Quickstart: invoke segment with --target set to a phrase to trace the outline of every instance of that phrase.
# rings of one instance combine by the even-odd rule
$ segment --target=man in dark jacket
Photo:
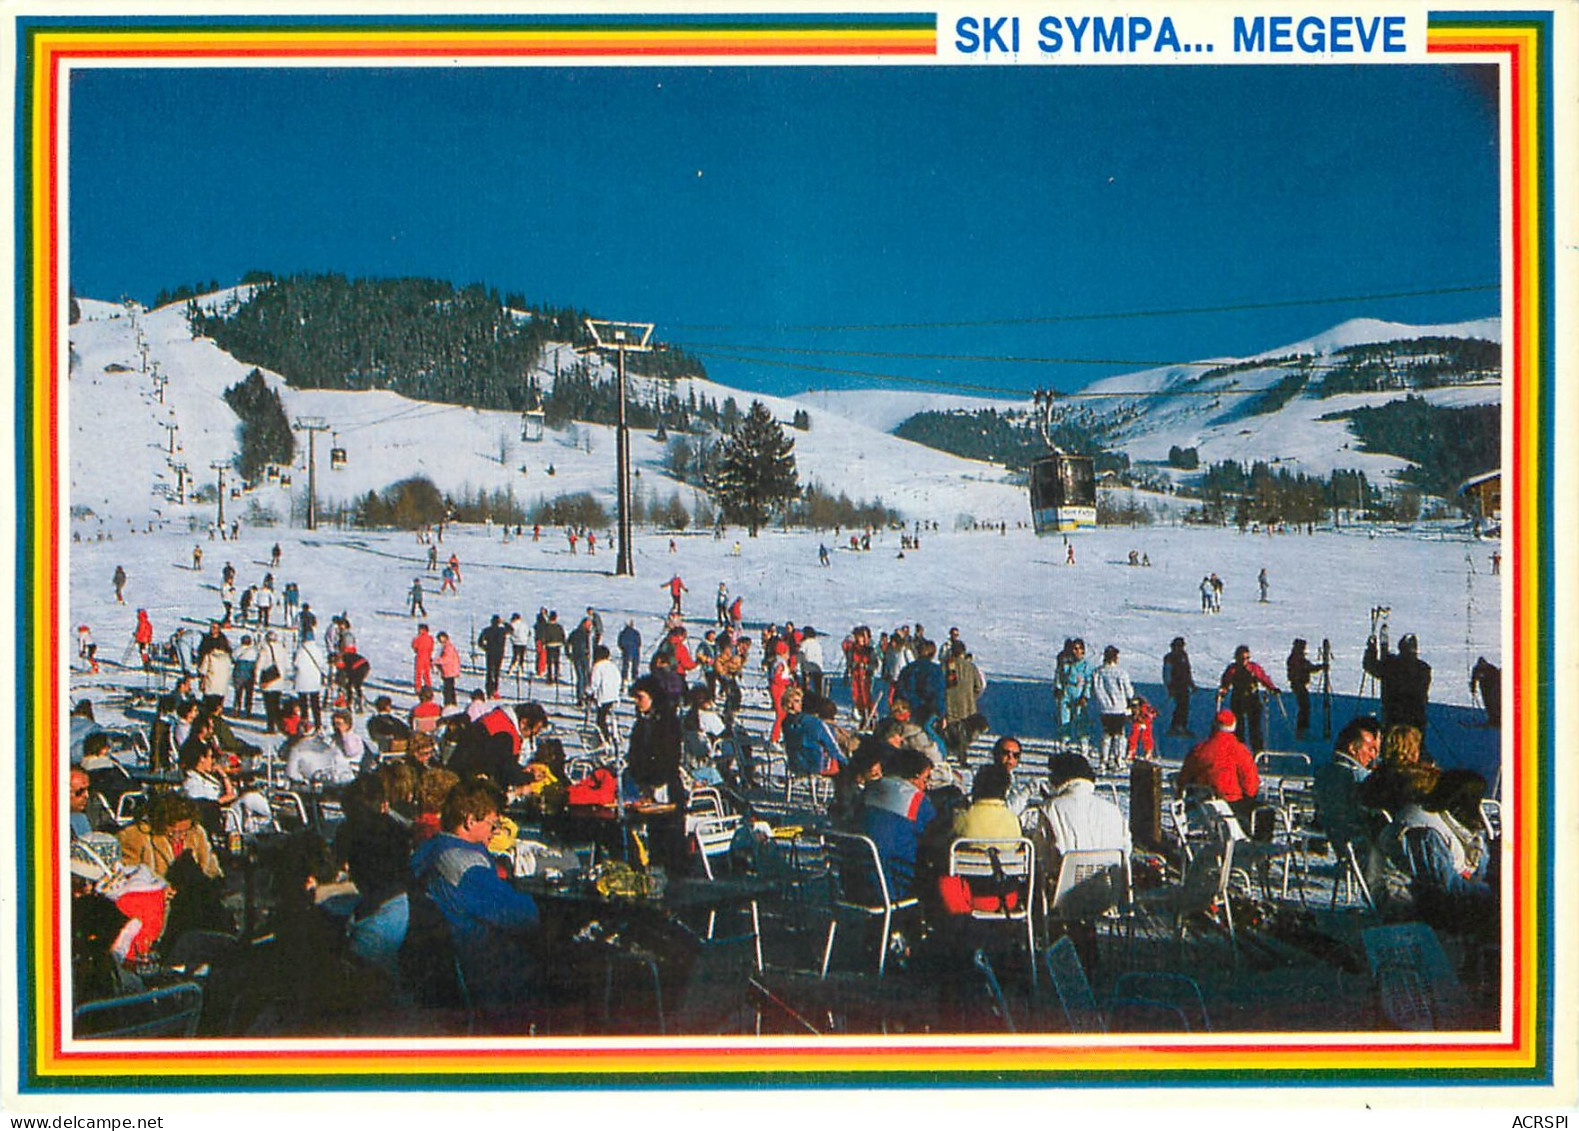
[[[567,647],[573,669],[575,696],[578,702],[585,696],[586,688],[589,680],[595,636],[592,621],[588,618],[584,617],[568,637]]]
[[[510,629],[504,624],[501,615],[494,614],[489,625],[479,634],[478,645],[483,649],[485,657],[485,692],[491,698],[497,697],[505,653],[512,638]]]
[[[675,806],[670,814],[649,816],[647,824],[653,857],[671,869],[681,869],[687,864],[684,822],[686,798],[680,774],[680,764],[683,738],[681,725],[672,701],[665,698],[655,679],[650,674],[635,681],[629,690],[637,716],[630,733],[627,750],[627,768],[629,780],[646,799],[658,804]]]
[[[1191,737],[1189,722],[1190,695],[1196,688],[1193,678],[1190,658],[1186,650],[1186,640],[1182,637],[1175,637],[1162,661],[1162,682],[1173,704],[1173,712],[1168,729],[1168,735]]]
[[[1363,663],[1365,672],[1376,678],[1379,683],[1383,727],[1398,725],[1414,726],[1424,732],[1427,724],[1426,711],[1431,678],[1431,666],[1418,657],[1418,640],[1412,632],[1400,638],[1397,652],[1393,653],[1383,645],[1379,653],[1377,637],[1373,635],[1368,641]]]
[[[544,648],[545,662],[545,675],[548,682],[558,683],[560,679],[560,667],[561,655],[565,642],[565,632],[557,617],[557,611],[550,611],[547,620],[536,633],[537,641]]]
[[[1307,654],[1307,640],[1295,637],[1286,664],[1287,679],[1297,702],[1296,740],[1304,740],[1309,734],[1311,706],[1309,687],[1313,675],[1326,670],[1327,664],[1311,662]]]
[[[628,620],[618,637],[618,644],[621,656],[621,674],[622,684],[627,686],[638,678],[640,671],[640,657],[642,645],[642,638],[633,621]]]

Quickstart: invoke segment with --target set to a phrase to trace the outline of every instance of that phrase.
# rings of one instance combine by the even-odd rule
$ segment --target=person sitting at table
[[[559,738],[545,737],[538,740],[534,756],[524,769],[531,780],[523,787],[519,795],[530,809],[551,812],[556,812],[563,808],[568,792],[566,757],[563,743]]]
[[[936,816],[936,810],[925,791],[932,769],[932,761],[925,753],[907,748],[895,750],[884,766],[883,775],[866,786],[862,811],[862,832],[876,845],[892,899],[900,899],[909,896],[915,883],[919,850],[923,835]]]
[[[445,919],[468,996],[488,1028],[498,1030],[510,1022],[512,1009],[529,1001],[535,964],[528,942],[539,929],[539,911],[531,896],[519,891],[500,876],[486,847],[499,825],[503,796],[490,781],[475,779],[457,784],[444,801],[440,833],[417,847],[410,865],[416,883]]]
[[[180,793],[160,792],[150,798],[144,817],[119,832],[122,862],[128,866],[143,865],[167,881],[175,893],[166,917],[165,937],[172,941],[187,929],[203,926],[230,932],[235,929],[220,901],[223,872],[206,833],[200,823],[194,802]]]
[[[390,817],[409,830],[417,812],[416,795],[422,767],[417,763],[403,759],[397,759],[382,763],[375,772],[383,784]]]
[[[410,729],[417,733],[434,734],[438,729],[440,719],[443,713],[443,707],[437,700],[435,692],[430,685],[426,685],[418,690],[418,702],[413,707],[410,713]]]
[[[1005,799],[1009,808],[1020,821],[1025,825],[1027,812],[1035,804],[1036,798],[1030,786],[1016,774],[1023,757],[1023,748],[1019,739],[1011,735],[1003,735],[996,740],[992,748],[991,755],[993,764],[1004,769],[1009,775],[1009,788]]]
[[[699,684],[688,689],[684,697],[685,711],[681,719],[682,743],[686,767],[695,780],[712,784],[729,779],[730,768],[722,756],[715,765],[712,755],[714,743],[726,733],[725,724],[715,708],[713,694],[705,684]]]
[[[1389,812],[1393,818],[1376,839],[1366,862],[1367,881],[1382,917],[1389,922],[1420,918],[1439,930],[1476,933],[1493,939],[1498,931],[1497,890],[1490,881],[1495,855],[1477,830],[1479,802],[1485,791],[1485,779],[1469,770],[1442,771],[1430,764],[1401,765],[1367,779],[1366,801]]]
[[[823,776],[833,776],[839,773],[848,761],[835,726],[838,711],[837,706],[832,700],[808,694],[805,698],[798,725],[800,733],[800,757],[805,773]],[[785,740],[787,748],[790,740],[786,732]]]
[[[1250,817],[1257,803],[1259,777],[1252,752],[1235,734],[1236,718],[1232,710],[1224,709],[1216,713],[1214,733],[1189,752],[1179,773],[1178,786],[1181,793],[1189,786],[1203,787],[1228,804],[1243,830],[1249,832],[1252,827]]]
[[[231,765],[235,766],[238,762],[248,768],[262,753],[261,747],[242,739],[232,727],[226,714],[227,708],[221,703],[203,712],[203,717],[208,720],[215,740],[223,754],[230,756]]]
[[[1349,843],[1359,846],[1368,833],[1359,798],[1360,788],[1371,773],[1380,754],[1381,726],[1379,720],[1371,716],[1358,716],[1345,725],[1337,735],[1331,760],[1317,767],[1312,777],[1320,825],[1341,854]]]
[[[433,734],[414,733],[409,740],[405,762],[417,769],[419,776],[422,769],[431,765],[440,765],[438,743]]]
[[[205,742],[190,740],[182,748],[180,756],[183,774],[182,793],[195,801],[213,803],[226,813],[228,829],[249,834],[273,827],[273,814],[268,800],[257,790],[239,788],[228,772],[219,762],[215,747]],[[200,740],[205,734],[205,724],[201,724],[194,738]]]
[[[359,894],[346,928],[350,953],[382,970],[392,982],[399,980],[398,956],[408,925],[411,844],[409,831],[391,815],[386,780],[382,775],[365,775],[352,782],[341,795],[344,819],[334,835],[335,857],[346,869]]]
[[[970,805],[956,814],[952,823],[954,838],[979,839],[1016,839],[1022,836],[1020,822],[1006,802],[1011,780],[1009,772],[1000,765],[989,765],[981,768],[976,774],[972,785]]]
[[[439,832],[441,825],[441,813],[445,801],[460,779],[455,773],[441,766],[431,766],[423,770],[418,782],[416,796],[417,813],[412,826],[413,843],[419,845]]]
[[[488,711],[465,727],[459,742],[446,764],[464,780],[483,775],[509,794],[518,794],[534,780],[522,764],[520,758],[524,740],[533,737],[546,727],[546,714],[538,703],[521,703],[512,709],[500,706]]]
[[[393,699],[385,694],[376,698],[374,702],[374,713],[367,720],[366,729],[368,736],[382,752],[388,753],[396,742],[404,743],[409,742],[412,732],[410,724],[393,713]]]
[[[860,832],[863,826],[863,814],[866,788],[883,775],[883,759],[895,748],[873,735],[864,735],[860,739],[855,752],[835,782],[834,800],[830,805],[828,815],[834,827],[842,831]]]
[[[289,740],[282,749],[285,759],[285,776],[288,782],[299,784],[323,784],[338,785],[351,781],[357,774],[357,764],[342,756],[340,751],[319,735],[309,733],[296,736]]]
[[[1128,852],[1131,846],[1131,834],[1123,812],[1118,806],[1096,793],[1094,770],[1086,758],[1075,752],[1058,752],[1049,757],[1048,780],[1052,794],[1042,806],[1029,810],[1023,823],[1037,834],[1032,838],[1038,842],[1039,856],[1050,876],[1056,876],[1063,854],[1072,851],[1119,849]]]

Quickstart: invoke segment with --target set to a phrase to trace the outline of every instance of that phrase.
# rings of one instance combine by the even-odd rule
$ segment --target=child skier
[[[1128,737],[1128,754],[1132,762],[1138,757],[1147,761],[1155,761],[1154,721],[1157,716],[1157,712],[1144,697],[1136,695],[1130,701],[1130,713],[1131,719]]]

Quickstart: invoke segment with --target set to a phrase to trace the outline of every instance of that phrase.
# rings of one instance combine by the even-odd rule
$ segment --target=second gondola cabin
[[[342,470],[347,464],[347,452],[345,448],[339,445],[337,434],[330,452],[330,464],[331,470]]]
[[[1096,481],[1093,457],[1087,456],[1055,453],[1035,460],[1030,469],[1029,484],[1033,524],[1036,534],[1060,533],[1096,527]]]

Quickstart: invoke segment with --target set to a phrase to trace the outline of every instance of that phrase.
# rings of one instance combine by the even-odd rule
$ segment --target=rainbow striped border
[[[242,1043],[65,1048],[61,1027],[61,895],[56,886],[60,828],[59,641],[53,638],[61,609],[58,433],[63,287],[57,238],[64,208],[57,181],[64,74],[75,62],[374,60],[817,57],[830,61],[936,55],[934,15],[531,17],[490,19],[68,19],[23,17],[16,20],[17,328],[18,633],[17,695],[18,802],[16,816],[17,891],[25,894],[18,938],[19,1088],[23,1092],[465,1089],[719,1085],[1203,1085],[1540,1085],[1553,1081],[1554,698],[1552,480],[1546,457],[1555,441],[1552,13],[1455,12],[1430,15],[1426,48],[1430,54],[1505,63],[1512,95],[1503,113],[1512,148],[1510,387],[1514,438],[1508,467],[1513,626],[1512,795],[1509,860],[1515,864],[1509,1026],[1506,1033],[1418,1039],[1368,1033],[1362,1043],[1343,1034],[1170,1043],[1160,1039],[1100,1046],[1044,1037],[805,1042],[788,1038],[751,1041],[609,1040],[570,1044],[428,1042]]]

